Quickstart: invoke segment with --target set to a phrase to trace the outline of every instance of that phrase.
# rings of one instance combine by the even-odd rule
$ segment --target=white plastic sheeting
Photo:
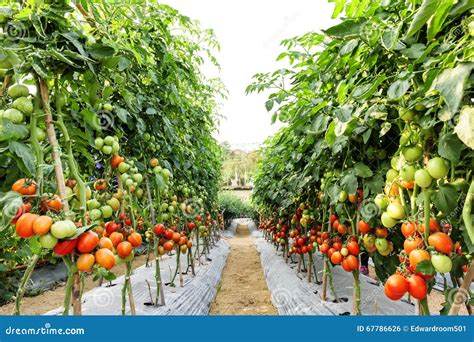
[[[224,235],[225,237],[230,238],[234,237],[238,225],[246,225],[248,228],[251,235],[251,236],[256,237],[263,237],[262,232],[258,231],[257,227],[255,223],[252,219],[246,218],[242,218],[238,219],[234,219],[231,223],[228,229],[225,230]]]
[[[338,298],[344,302],[336,303],[328,284],[327,295],[327,302],[320,299],[322,289],[320,285],[308,282],[305,275],[297,274],[296,264],[286,263],[281,252],[277,252],[275,248],[262,238],[257,238],[256,243],[257,249],[261,257],[261,261],[268,287],[272,294],[272,301],[280,315],[349,315],[352,311],[353,278],[352,274],[345,272],[340,266],[332,269],[333,280]],[[415,315],[415,306],[403,300],[399,301],[391,301],[383,294],[383,287],[379,286],[373,279],[360,274],[361,290],[361,309],[363,315]],[[323,263],[321,255],[315,255],[315,263],[318,274],[318,279],[322,280]]]
[[[143,266],[135,269],[131,279],[137,315],[208,315],[211,304],[215,297],[222,273],[229,251],[228,244],[221,238],[206,259],[205,255],[201,257],[201,266],[195,261],[195,276],[191,276],[191,270],[184,276],[184,287],[179,287],[179,274],[174,281],[176,287],[164,286],[164,292],[166,305],[157,307],[145,304],[151,302],[147,280],[150,286],[153,297],[156,293],[156,285],[154,276],[155,270],[154,262],[151,267]],[[121,315],[121,294],[124,277],[122,276],[113,281],[113,286],[103,285],[83,294],[82,315]],[[160,263],[161,274],[163,283],[169,282],[176,266],[176,256],[164,258]],[[187,261],[186,255],[182,255],[181,261],[182,271],[186,271]],[[47,313],[47,315],[59,315],[63,310],[60,308]],[[130,314],[127,294],[127,308],[126,315]]]

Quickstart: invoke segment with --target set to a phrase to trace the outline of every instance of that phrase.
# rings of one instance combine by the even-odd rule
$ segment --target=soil
[[[250,235],[247,225],[238,225],[235,237],[227,240],[230,246],[230,251],[225,268],[224,268],[218,292],[210,310],[210,315],[278,315],[277,311],[271,301],[271,295],[268,289],[254,241]]]
[[[32,297],[24,297],[21,306],[21,315],[41,315],[47,312],[60,307],[63,305],[65,291],[64,289],[65,285],[64,283],[52,289]],[[85,279],[83,292],[87,292],[97,286],[98,282],[93,282],[93,277],[89,275]],[[0,307],[0,315],[11,315],[14,310],[15,303],[13,302]],[[146,254],[135,257],[133,264],[134,268],[138,268],[146,263]],[[114,267],[114,273],[117,277],[125,274],[127,264],[123,263]]]

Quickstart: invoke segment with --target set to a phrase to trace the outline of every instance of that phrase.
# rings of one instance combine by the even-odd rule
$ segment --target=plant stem
[[[359,269],[352,271],[353,276],[354,280],[353,304],[353,311],[354,315],[361,315],[361,306],[360,308],[361,300],[361,292],[359,274]]]
[[[15,301],[15,308],[14,315],[20,315],[20,310],[21,302],[25,292],[26,288],[26,286],[29,280],[37,262],[39,259],[39,255],[35,254],[29,261],[28,267],[27,268],[21,280],[20,285],[17,291]]]

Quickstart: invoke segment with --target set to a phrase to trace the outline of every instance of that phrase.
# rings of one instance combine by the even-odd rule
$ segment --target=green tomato
[[[109,205],[104,205],[106,206],[102,206],[100,210],[103,218],[106,219],[111,217],[113,213],[113,208]]]
[[[415,110],[421,112],[419,111],[424,111],[426,110],[426,106],[425,105],[421,103],[417,103],[415,106]]]
[[[365,234],[363,238],[364,244],[368,247],[373,247],[375,245],[376,239],[375,235],[371,234]]]
[[[403,181],[413,181],[416,170],[416,168],[412,165],[407,164],[403,166],[400,171],[400,175]]]
[[[395,203],[390,203],[387,208],[387,212],[390,217],[394,219],[398,220],[402,219],[405,215],[405,211],[404,208],[401,204],[394,202]]]
[[[423,151],[421,147],[417,145],[415,146],[405,147],[402,151],[402,153],[406,161],[412,162],[416,161],[422,157]]]
[[[67,238],[73,236],[76,232],[77,229],[75,225],[72,221],[68,220],[61,220],[63,221],[58,221],[53,224],[50,231],[53,236],[58,239],[62,239]]]
[[[46,136],[46,134],[44,130],[38,127],[35,128],[36,132],[36,135],[38,142],[41,142],[45,140]]]
[[[145,141],[149,141],[151,137],[149,133],[144,133],[143,137]]]
[[[143,178],[142,174],[138,173],[137,173],[132,176],[132,177],[134,181],[140,184],[143,180]]]
[[[7,109],[3,114],[3,118],[4,118],[16,124],[22,123],[24,119],[24,117],[23,113],[16,109],[12,108],[13,109]]]
[[[113,154],[112,153],[112,147],[107,145],[104,145],[102,148],[102,152],[107,155]]]
[[[141,188],[137,188],[135,192],[135,193],[137,197],[137,198],[141,199],[142,198],[144,194],[144,190]]]
[[[376,204],[379,209],[383,210],[388,206],[389,202],[388,197],[383,194],[379,194],[375,197],[374,202]]]
[[[384,227],[389,228],[391,228],[395,226],[397,222],[397,221],[390,216],[387,212],[383,212],[381,216],[381,221]]]
[[[120,209],[120,202],[117,198],[113,197],[107,201],[107,204],[115,211],[119,209]]]
[[[101,206],[99,201],[96,199],[92,199],[87,201],[87,206],[88,210],[98,209]]]
[[[103,106],[103,109],[110,112],[114,110],[114,106],[113,105],[109,103],[105,103]]]
[[[125,186],[128,188],[134,184],[134,183],[133,179],[129,178],[125,181]]]
[[[156,174],[161,174],[162,169],[161,166],[156,166],[153,168],[153,172]]]
[[[124,173],[128,171],[130,169],[130,165],[129,164],[125,162],[122,162],[118,165],[118,169],[120,173]]]
[[[395,169],[389,169],[386,174],[386,178],[388,182],[392,182],[397,178],[399,174],[398,173]]]
[[[415,172],[415,183],[419,186],[423,188],[426,188],[430,186],[433,180],[429,173],[424,169],[420,169]]]
[[[448,256],[441,254],[434,254],[431,259],[431,263],[432,263],[436,271],[440,273],[449,273],[452,269],[453,265],[452,261]]]
[[[22,112],[22,113],[26,115],[30,115],[33,111],[33,104],[31,100],[26,97],[19,97],[21,98],[17,98],[12,104],[12,107]]]
[[[407,131],[403,131],[400,136],[399,142],[400,146],[407,146],[409,143],[410,137],[410,133]]]
[[[171,173],[168,169],[164,168],[161,171],[162,176],[166,179],[170,178],[171,177]]]
[[[112,137],[114,136],[106,136],[104,139],[104,143],[107,145],[112,146],[115,141],[116,140]]]
[[[96,149],[101,150],[104,145],[104,140],[101,138],[99,137],[95,139],[94,144]]]
[[[124,184],[128,178],[129,180],[130,176],[128,173],[124,173],[122,174],[121,175],[121,179]]]
[[[174,213],[175,211],[175,207],[171,206],[170,207],[169,205],[168,210],[170,213]]]
[[[377,249],[379,252],[383,252],[387,250],[389,247],[388,241],[384,238],[377,238],[375,241],[375,245]]]
[[[120,146],[118,142],[116,141],[114,141],[112,145],[112,151],[113,153],[117,153],[120,149]]]
[[[89,217],[92,221],[96,221],[100,219],[102,215],[102,213],[100,209],[93,209],[88,212]]]
[[[163,213],[162,216],[163,221],[167,221],[170,217],[171,216],[167,213]]]
[[[39,242],[43,248],[50,249],[54,248],[58,241],[59,240],[50,233],[48,233],[39,237]]]
[[[348,197],[348,195],[346,191],[341,191],[339,194],[338,201],[341,202],[341,203],[346,201]]]
[[[15,84],[8,89],[8,95],[13,98],[26,97],[29,95],[29,90],[27,86],[20,84]]]
[[[68,201],[74,198],[75,195],[73,190],[69,187],[65,187],[66,197],[66,198]]]
[[[399,111],[399,116],[403,121],[408,122],[412,121],[414,118],[416,113],[412,110],[403,108],[400,108]]]
[[[400,157],[397,155],[395,156],[393,156],[390,161],[391,166],[394,170],[398,170],[399,168],[398,164],[399,160]]]
[[[449,171],[449,169],[448,162],[442,158],[438,157],[436,157],[429,160],[427,166],[427,170],[431,177],[435,178],[433,179],[438,179],[446,177]]]

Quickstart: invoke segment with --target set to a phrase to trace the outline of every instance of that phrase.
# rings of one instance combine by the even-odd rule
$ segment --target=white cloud
[[[333,10],[333,5],[324,0],[220,0],[164,0],[161,2],[178,9],[181,13],[199,21],[203,28],[213,28],[222,49],[216,55],[221,66],[220,76],[229,92],[228,99],[224,101],[221,112],[226,118],[221,121],[220,131],[216,136],[219,141],[228,141],[235,147],[251,150],[279,128],[278,124],[271,125],[271,116],[266,111],[264,105],[266,98],[265,94],[255,94],[245,95],[245,88],[251,83],[253,75],[259,72],[273,71],[283,65],[274,61],[283,50],[280,43],[283,39],[326,28],[333,24],[330,18]],[[213,70],[207,68],[203,70],[207,77],[217,76]]]

